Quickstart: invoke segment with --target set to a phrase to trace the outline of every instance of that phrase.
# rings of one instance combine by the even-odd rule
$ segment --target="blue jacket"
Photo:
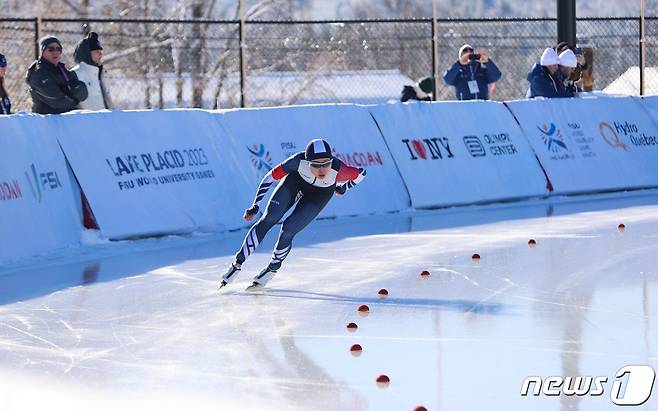
[[[488,63],[484,65],[477,62],[471,62],[467,65],[463,65],[458,61],[454,63],[452,67],[443,74],[443,79],[446,84],[455,86],[456,98],[460,100],[466,100],[481,99],[486,100],[489,98],[488,85],[499,80],[502,74],[493,61],[489,59]],[[476,80],[479,91],[478,93],[471,93],[468,82]]]
[[[528,74],[527,79],[530,83],[530,87],[526,96],[526,97],[531,98],[538,97],[538,96],[550,98],[562,97],[566,97],[564,94],[564,88],[561,81],[556,77],[550,75],[547,69],[536,62]]]

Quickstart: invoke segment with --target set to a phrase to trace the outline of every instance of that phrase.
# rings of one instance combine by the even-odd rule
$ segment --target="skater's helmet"
[[[312,161],[319,158],[333,158],[330,146],[328,142],[322,139],[314,139],[309,142],[306,148],[305,155],[307,161]]]

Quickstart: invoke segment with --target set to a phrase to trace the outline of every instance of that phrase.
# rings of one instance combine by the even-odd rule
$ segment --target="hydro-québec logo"
[[[656,374],[652,367],[645,365],[628,365],[619,369],[610,384],[607,376],[579,376],[573,377],[551,376],[543,378],[536,376],[531,376],[524,379],[521,389],[521,396],[538,396],[542,394],[546,396],[602,396],[609,389],[611,401],[616,405],[631,406],[638,406],[644,404],[651,396]]]

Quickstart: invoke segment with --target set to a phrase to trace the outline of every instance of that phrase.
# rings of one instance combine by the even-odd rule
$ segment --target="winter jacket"
[[[88,91],[88,98],[83,101],[80,101],[79,106],[80,109],[89,110],[95,110],[112,109],[112,104],[108,89],[103,80],[103,67],[88,64],[84,62],[81,62],[71,70],[76,73],[79,80],[85,84]]]
[[[41,58],[33,63],[29,68],[26,75],[26,81],[30,88],[30,92],[33,102],[33,112],[41,114],[57,114],[75,110],[78,106],[79,102],[85,100],[88,94],[85,84],[79,81],[76,74],[66,69],[63,63],[54,65],[43,58]]]
[[[536,63],[528,74],[527,79],[530,83],[530,87],[526,96],[527,98],[542,97],[552,98],[561,97],[565,97],[564,92],[564,88],[560,80],[555,76],[550,74],[547,68]]]
[[[469,100],[478,99],[487,100],[489,97],[488,85],[499,80],[502,74],[491,58],[490,58],[487,64],[482,64],[478,62],[470,62],[466,65],[462,65],[459,61],[455,62],[452,67],[443,74],[443,79],[445,83],[455,87],[456,98],[460,100]],[[468,84],[471,81],[476,81],[478,92],[472,94]]]
[[[8,96],[3,98],[0,98],[0,115],[2,114],[7,115],[11,114],[11,103]]]
[[[7,94],[3,83],[4,79],[0,77],[0,115],[7,115],[11,114],[11,103],[8,95]]]
[[[86,100],[80,102],[79,108],[87,110],[93,110],[112,109],[113,106],[108,88],[103,76],[103,65],[98,66],[92,61],[90,47],[90,36],[87,36],[77,44],[74,53],[74,60],[79,64],[72,69],[77,75],[80,81],[84,82],[87,88],[89,96]],[[91,34],[97,42],[97,33],[91,33]]]

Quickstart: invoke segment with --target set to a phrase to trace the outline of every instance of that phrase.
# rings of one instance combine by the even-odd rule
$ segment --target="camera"
[[[480,54],[472,53],[469,58],[472,61],[479,61],[481,57],[481,55]]]

